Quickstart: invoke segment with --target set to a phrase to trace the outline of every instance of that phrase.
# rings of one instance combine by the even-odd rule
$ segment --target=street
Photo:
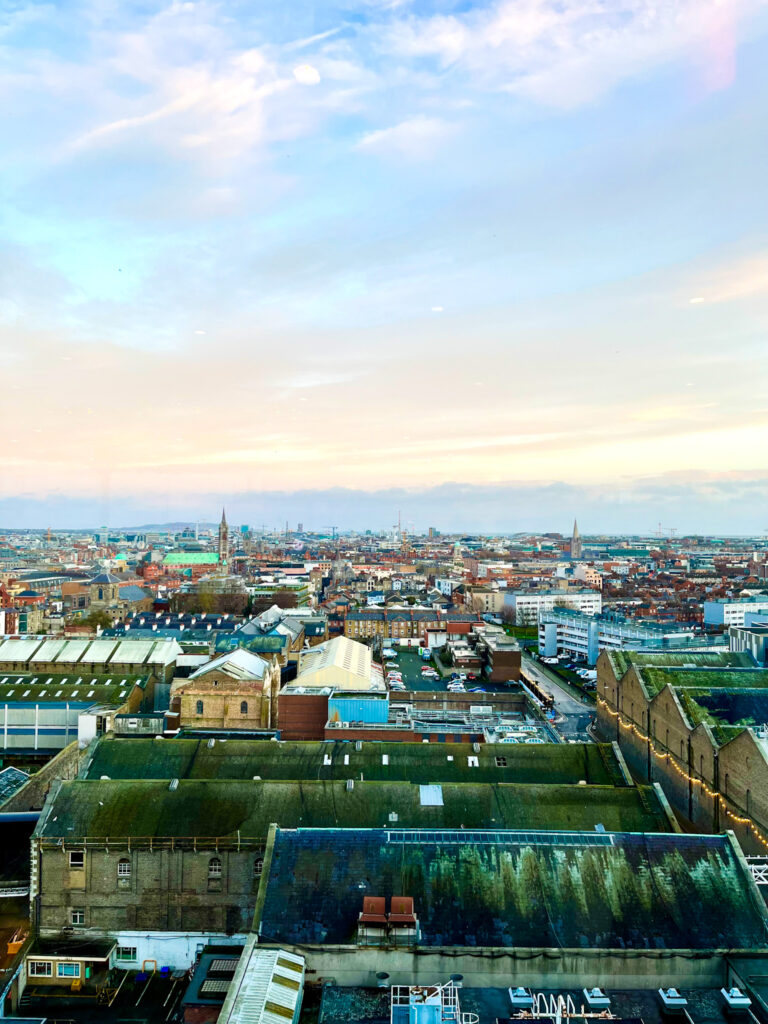
[[[594,706],[585,704],[582,698],[574,696],[565,683],[540,663],[533,660],[523,652],[522,667],[522,677],[531,679],[554,696],[556,713],[563,718],[555,724],[558,732],[567,740],[592,741],[587,729],[595,716]]]

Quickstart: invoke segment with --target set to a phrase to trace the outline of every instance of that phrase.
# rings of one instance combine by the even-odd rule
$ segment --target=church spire
[[[223,507],[222,512],[222,516],[218,532],[218,553],[219,573],[226,575],[228,570],[229,554],[229,534],[228,525],[226,519],[225,509]]]
[[[570,547],[570,552],[571,558],[581,558],[582,554],[582,543],[576,519],[574,521],[573,532]]]

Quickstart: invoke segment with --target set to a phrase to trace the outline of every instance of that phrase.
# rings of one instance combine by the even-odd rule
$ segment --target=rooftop
[[[80,673],[74,670],[66,674],[52,675],[42,672],[35,674],[0,674],[0,702],[11,704],[32,704],[39,703],[51,705],[80,704],[87,706],[95,703],[120,705],[125,701],[135,686],[145,689],[148,681],[148,675],[123,675],[117,671],[112,675]]]
[[[39,829],[44,839],[214,837],[263,838],[274,821],[285,828],[382,828],[395,821],[400,827],[437,828],[545,828],[594,830],[599,823],[609,829],[660,831],[669,826],[653,789],[584,786],[452,783],[439,786],[439,803],[425,799],[420,786],[406,782],[354,781],[351,790],[343,781],[308,781],[180,780],[173,789],[167,780],[100,780],[63,782]],[[350,767],[349,779],[358,774]]]
[[[706,836],[599,833],[590,834],[497,832],[482,833],[367,830],[277,830],[261,919],[255,923],[263,942],[353,944],[362,895],[412,895],[421,928],[420,946],[663,949],[766,948],[766,912],[729,836]]]
[[[361,776],[370,781],[453,782],[491,783],[508,782],[554,785],[577,784],[581,779],[593,785],[626,785],[611,744],[481,745],[476,755],[466,744],[390,742],[362,742],[360,751],[351,742],[279,742],[251,740],[216,741],[189,739],[125,739],[106,736],[99,740],[85,777],[95,780],[106,774],[111,778],[250,779],[255,775],[274,780],[344,779]],[[468,758],[476,759],[477,766],[469,767]]]
[[[633,664],[638,668],[657,666],[672,668],[692,667],[701,668],[755,668],[754,658],[747,652],[714,651],[656,652],[648,653],[629,650],[606,651],[616,678],[621,678]]]

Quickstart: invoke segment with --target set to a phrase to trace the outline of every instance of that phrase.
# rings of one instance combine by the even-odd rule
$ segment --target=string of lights
[[[632,723],[625,721],[621,713],[611,708],[603,698],[597,697],[597,704],[613,717],[617,719],[621,728],[632,733],[643,742],[648,744],[653,755],[660,761],[665,761],[684,779],[689,783],[699,786],[709,797],[718,802],[724,814],[736,822],[748,828],[757,840],[768,850],[768,837],[755,823],[752,818],[738,815],[728,807],[726,800],[721,793],[710,788],[703,780],[688,773],[678,765],[670,752],[663,753],[658,750],[650,737]]]

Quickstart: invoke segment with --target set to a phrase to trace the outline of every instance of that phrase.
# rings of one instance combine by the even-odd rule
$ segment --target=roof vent
[[[110,779],[111,778],[107,775],[101,775],[100,778],[100,780],[105,781],[109,781]]]
[[[176,791],[179,785],[179,778],[175,778],[170,781],[169,787],[169,791]]]
[[[346,792],[350,792],[354,790],[354,780],[349,778],[346,782]]]
[[[207,746],[210,750],[214,747],[215,743],[215,738],[210,738],[208,741]]]
[[[480,745],[478,742],[474,742],[473,745],[473,752],[477,754],[478,753],[480,752]]]
[[[357,740],[355,744],[355,748],[357,752],[362,750],[362,742],[361,740]]]

